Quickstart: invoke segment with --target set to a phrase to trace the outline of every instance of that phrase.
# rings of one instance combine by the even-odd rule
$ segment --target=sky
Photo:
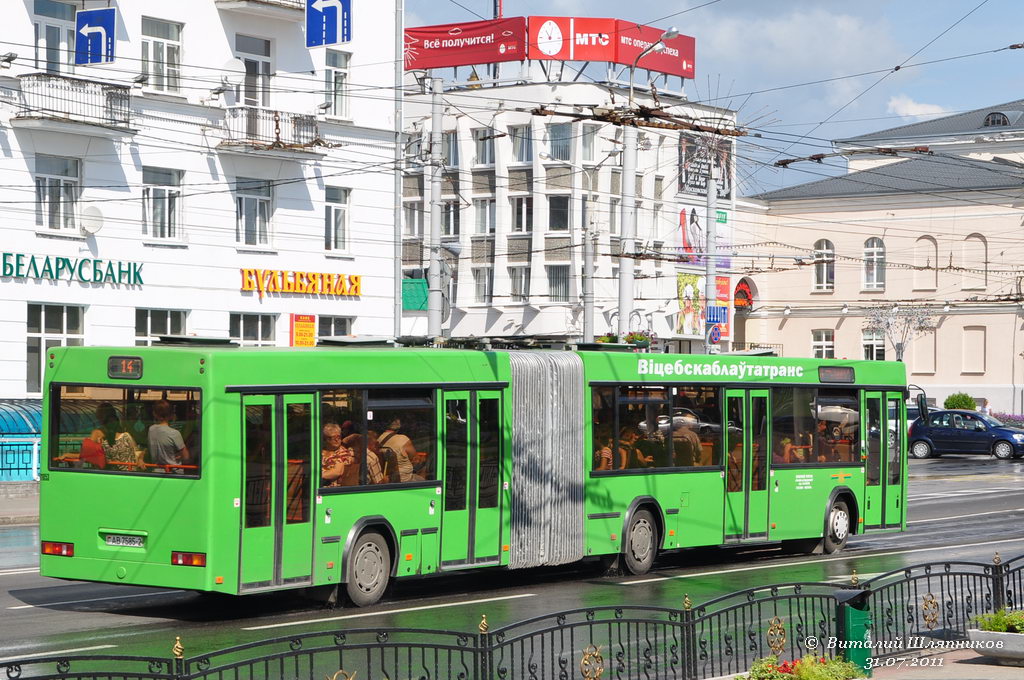
[[[609,17],[631,20],[665,29],[673,26],[696,39],[696,78],[685,83],[688,98],[737,109],[739,121],[751,134],[737,147],[741,163],[740,194],[749,195],[844,172],[843,159],[828,160],[826,164],[798,163],[785,170],[771,166],[771,161],[829,151],[832,140],[1024,98],[1024,49],[1000,49],[1024,41],[1024,0],[648,0],[624,4],[619,0],[504,0],[504,16],[548,15]],[[476,20],[493,15],[493,0],[406,0],[406,26],[413,26]]]

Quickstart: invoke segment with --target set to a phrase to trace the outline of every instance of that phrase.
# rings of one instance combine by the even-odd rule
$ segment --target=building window
[[[1005,114],[997,112],[992,112],[987,115],[983,123],[983,127],[988,127],[1009,126],[1009,122],[1007,117]]]
[[[349,98],[348,89],[350,54],[334,50],[327,50],[326,56],[325,79],[325,103],[329,105],[325,112],[328,116],[345,117],[349,116],[348,102]]]
[[[548,197],[548,229],[552,231],[565,231],[569,229],[570,215],[570,195],[553,195]]]
[[[243,346],[276,346],[275,332],[276,315],[263,314],[230,313],[229,330],[230,338]]]
[[[271,210],[271,189],[270,182],[263,180],[239,177],[236,181],[236,242],[248,245],[269,245],[269,221]]]
[[[244,106],[269,107],[271,64],[271,44],[269,40],[236,34],[235,46],[239,58],[243,61],[245,68],[245,74],[240,91],[235,95]]]
[[[812,330],[812,353],[814,358],[835,358],[834,335],[834,330],[830,329]]]
[[[162,335],[185,335],[185,312],[178,310],[139,309],[135,309],[135,346],[149,346]]]
[[[35,38],[35,68],[41,68],[50,73],[73,72],[75,52],[75,15],[78,8],[73,4],[51,0],[34,0],[33,12],[36,18],[34,22]]]
[[[548,126],[550,157],[556,160],[571,160],[572,125],[569,123],[563,123],[559,124],[553,124]]]
[[[864,330],[862,337],[863,357],[867,360],[876,360],[881,361],[885,360],[885,343],[884,331],[880,330]]]
[[[571,266],[567,265],[549,265],[546,267],[550,302],[570,302],[570,282]]]
[[[814,290],[821,291],[829,291],[834,290],[835,264],[835,251],[833,243],[825,238],[814,243]]]
[[[885,247],[881,238],[873,237],[866,240],[864,244],[864,289],[869,290],[883,290],[885,286],[885,271],[886,267],[885,256]]]
[[[403,207],[404,209],[404,235],[411,237],[423,237],[424,215],[423,204],[419,202],[406,202]]]
[[[472,134],[475,147],[475,164],[480,165],[494,165],[494,133],[490,128],[472,129]]]
[[[318,337],[337,337],[351,335],[354,318],[348,317],[328,316],[318,315]]]
[[[528,124],[523,126],[513,126],[508,128],[508,132],[512,143],[512,154],[514,162],[521,163],[527,163],[532,161],[532,145],[531,128]]]
[[[443,202],[442,207],[442,236],[459,236],[460,232],[460,221],[461,207],[459,201],[455,200],[448,200]]]
[[[442,154],[445,167],[455,167],[459,165],[459,159],[457,133],[456,130],[442,133]]]
[[[80,173],[80,163],[77,159],[55,156],[37,155],[35,164],[36,170],[36,224],[53,229],[73,229],[76,225],[76,205],[79,191]]]
[[[652,231],[651,233],[652,237],[656,237],[660,236],[661,222],[663,210],[663,204],[654,204],[652,210]]]
[[[510,198],[513,222],[511,230],[515,233],[528,233],[532,232],[533,220],[533,198],[530,196],[518,196]]]
[[[582,162],[592,162],[596,160],[597,144],[598,134],[600,130],[600,125],[585,124],[582,126],[581,141],[581,158]]]
[[[915,241],[914,258],[914,290],[933,290],[937,288],[938,280],[938,253],[937,242],[932,236],[921,236]]]
[[[514,303],[525,303],[529,302],[530,290],[530,267],[526,266],[513,266],[508,268],[510,283],[510,300]]]
[[[27,369],[26,392],[37,393],[41,392],[45,363],[45,352],[52,347],[69,346],[82,346],[84,339],[84,307],[78,306],[29,303],[27,307]]]
[[[475,216],[475,234],[495,234],[496,209],[496,203],[495,199],[474,199],[473,204]]]
[[[349,213],[350,189],[327,186],[325,190],[325,250],[347,251],[350,245],[349,224]]]
[[[177,239],[181,237],[179,229],[180,188],[182,174],[180,170],[143,166],[143,233],[155,238],[164,239]]]
[[[474,299],[476,303],[485,304],[489,304],[492,302],[493,278],[493,268],[490,267],[472,268],[472,273],[474,281]]]
[[[142,17],[142,74],[148,76],[147,86],[153,89],[174,92],[179,92],[181,68],[181,38],[183,24]]]
[[[986,238],[979,234],[970,234],[964,240],[962,250],[962,288],[966,290],[984,290],[987,286],[988,262]]]
[[[608,217],[609,233],[612,234],[618,234],[619,230],[619,223],[621,208],[621,199],[617,198],[611,198],[609,201],[609,213]]]

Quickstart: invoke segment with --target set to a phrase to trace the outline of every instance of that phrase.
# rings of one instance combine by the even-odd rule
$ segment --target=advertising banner
[[[616,20],[602,18],[548,17],[538,17],[530,16],[529,20],[528,43],[528,55],[530,59],[577,61],[594,61],[615,62]]]
[[[650,53],[639,63],[638,67],[662,73],[693,79],[695,74],[695,37],[682,35],[665,42],[666,47],[663,51]],[[663,32],[661,29],[621,20],[615,20],[615,30],[616,38],[615,42],[616,50],[614,61],[625,65],[631,65],[641,52],[659,40]]]
[[[703,338],[705,320],[718,324],[723,339],[729,339],[731,314],[730,303],[730,280],[728,276],[715,276],[716,299],[709,303],[705,298],[705,276],[689,273],[678,273],[677,278],[678,297],[680,309],[676,331],[680,335]]]
[[[682,239],[682,247],[676,251],[679,263],[702,266],[706,264],[707,240],[707,213],[706,204],[691,204],[681,203],[679,213],[679,228]],[[716,211],[715,237],[717,252],[722,253],[716,260],[716,268],[726,269],[731,266],[731,258],[728,254],[732,245],[732,239],[728,211]]]
[[[513,17],[492,20],[411,28],[405,30],[405,70],[438,68],[526,60],[526,17]]]
[[[679,179],[679,192],[703,196],[707,196],[707,187],[711,172],[710,144],[703,139],[692,135],[680,134],[678,159]],[[718,198],[728,200],[732,198],[732,148],[730,143],[720,143],[714,151],[716,156],[714,160],[719,172],[718,185]]]
[[[316,345],[316,319],[315,315],[300,314],[290,314],[290,345],[294,347],[312,347]]]

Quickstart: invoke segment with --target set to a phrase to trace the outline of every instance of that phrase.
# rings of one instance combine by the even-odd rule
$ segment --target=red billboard
[[[695,58],[695,39],[691,36],[681,35],[665,42],[665,49],[660,52],[651,52],[639,63],[638,67],[662,73],[693,79],[695,74],[694,66]],[[663,30],[627,21],[616,20],[615,41],[616,49],[614,62],[631,66],[642,51],[658,41]]]
[[[524,16],[474,22],[410,28],[405,31],[405,70],[437,68],[525,60],[526,20]]]
[[[600,18],[546,17],[530,16],[529,21],[528,44],[528,57],[532,59],[576,61],[614,61],[616,20]]]

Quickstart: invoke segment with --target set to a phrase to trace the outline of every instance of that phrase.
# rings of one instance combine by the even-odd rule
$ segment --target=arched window
[[[825,238],[814,243],[814,291],[830,291],[834,289],[835,266],[835,251],[833,243]]]
[[[881,290],[885,288],[885,247],[881,238],[873,237],[866,240],[864,244],[864,290]]]
[[[1009,122],[1007,117],[1005,114],[997,112],[992,112],[987,115],[983,123],[983,127],[1009,126]]]
[[[914,290],[937,290],[938,266],[938,253],[936,240],[930,236],[921,236],[915,241],[914,262]]]
[[[987,268],[988,264],[987,249],[987,242],[984,236],[976,233],[967,236],[963,242],[962,261],[962,288],[968,290],[984,290],[987,286]]]

